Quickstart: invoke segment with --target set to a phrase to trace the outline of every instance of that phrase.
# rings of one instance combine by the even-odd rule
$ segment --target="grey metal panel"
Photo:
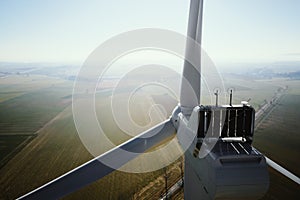
[[[190,152],[186,152],[185,156],[184,175],[184,199],[187,200],[197,200],[195,199],[207,200],[212,199],[209,195],[203,183],[200,179],[199,175],[197,171],[199,170],[203,170],[205,174],[207,169],[203,168],[199,169],[196,170],[194,167],[195,163],[194,163],[197,158],[194,158]]]
[[[256,151],[253,151],[251,145],[247,143],[241,143],[235,142],[234,144],[240,153],[239,153],[230,145],[231,143],[224,142],[220,140],[206,157],[202,158],[196,157],[198,158],[193,157],[189,150],[185,155],[187,170],[184,172],[188,174],[185,177],[185,199],[213,199],[217,198],[226,199],[258,199],[264,195],[268,188],[269,180],[266,162],[263,155]],[[240,144],[251,153],[245,153],[239,145]],[[199,195],[204,195],[203,197]]]
[[[124,153],[124,149],[131,152],[143,152],[175,133],[175,129],[170,119],[165,121],[137,136],[109,151],[93,159],[69,172],[44,185],[25,195],[18,199],[56,199],[60,198],[89,184],[105,176],[114,171],[115,169],[108,166],[98,160],[107,160],[117,158],[116,161],[115,166],[120,167],[139,155],[137,154],[131,154],[129,155]]]

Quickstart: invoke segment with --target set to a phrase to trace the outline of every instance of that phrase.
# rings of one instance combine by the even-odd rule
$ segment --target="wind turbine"
[[[187,80],[181,82],[180,104],[175,108],[170,118],[135,137],[78,167],[42,186],[20,197],[19,199],[55,199],[60,198],[81,188],[107,175],[115,170],[115,167],[120,167],[136,157],[123,155],[124,150],[135,152],[144,152],[175,133],[176,131],[183,146],[186,138],[192,138],[192,142],[185,154],[184,191],[185,199],[197,199],[201,198],[206,199],[223,198],[232,199],[237,198],[252,199],[256,199],[262,196],[267,191],[269,184],[269,178],[267,170],[267,164],[294,181],[300,185],[300,179],[280,166],[264,156],[251,145],[253,141],[255,113],[254,109],[246,103],[239,105],[232,105],[230,100],[229,105],[220,106],[217,104],[213,106],[204,106],[200,105],[201,74],[201,51],[198,51],[198,60],[194,66],[185,59],[183,73],[183,78]],[[187,35],[199,45],[201,45],[203,7],[203,0],[191,0]],[[195,51],[194,45],[189,39],[186,44],[186,57],[190,57]],[[119,158],[118,162],[114,168],[106,165],[98,160],[109,160],[112,158]],[[190,98],[193,94],[196,98]]]

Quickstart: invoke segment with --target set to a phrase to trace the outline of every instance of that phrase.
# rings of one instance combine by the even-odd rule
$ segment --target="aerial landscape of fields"
[[[300,38],[300,1],[248,0],[200,0],[104,1],[18,0],[0,2],[0,200],[26,199],[103,200],[162,200],[227,199],[300,200]]]
[[[42,76],[44,77],[34,76],[10,76],[1,78],[1,87],[5,88],[1,92],[3,101],[1,103],[1,148],[1,170],[0,199],[13,199],[45,183],[93,158],[81,143],[76,131],[73,119],[71,105],[72,81],[71,81]],[[159,175],[161,171],[151,173],[139,174],[131,174],[117,171],[86,188],[73,194],[66,198],[97,198],[100,196],[105,199],[117,199],[115,198],[127,199],[133,196],[137,191],[150,182]],[[110,138],[116,145],[130,138],[121,132],[113,121],[112,114],[110,110],[110,97],[111,93],[100,93],[97,97],[97,110],[99,110],[99,118],[105,125],[104,129],[109,132]],[[133,118],[138,120],[137,123],[144,123],[148,117],[146,110],[152,104],[141,97],[136,97],[136,106],[140,106],[133,114]],[[18,139],[17,141],[13,140],[12,136]],[[146,112],[139,112],[144,109]],[[160,121],[153,121],[154,124]],[[15,96],[10,94],[20,94]],[[129,180],[132,184],[127,184]],[[172,111],[167,109],[169,113]]]
[[[300,163],[298,158],[300,149],[299,142],[299,126],[300,114],[298,113],[298,109],[294,110],[300,105],[299,87],[292,87],[288,92],[280,97],[280,98],[262,120],[257,126],[256,130],[256,134],[254,142],[254,146],[267,156],[294,173],[299,177],[300,173],[299,169]],[[270,185],[269,192],[266,194],[265,199],[282,199],[286,198],[291,199],[297,199],[299,196],[299,185],[296,184],[283,176],[278,174],[274,169],[270,169]],[[290,85],[296,85],[298,81],[292,82],[291,80]]]
[[[0,83],[1,90],[0,95],[1,99],[0,106],[0,161],[1,165],[0,172],[0,199],[14,199],[61,175],[87,161],[93,158],[82,144],[77,134],[72,115],[72,87],[73,81],[64,79],[38,75],[14,75],[1,78]],[[256,131],[254,139],[254,146],[269,157],[299,176],[300,175],[298,154],[299,150],[299,115],[294,108],[299,106],[300,99],[299,80],[272,79],[244,80],[237,77],[229,76],[224,78],[225,87],[234,87],[234,103],[238,103],[242,100],[251,98],[250,103],[258,110],[265,101],[270,101],[276,92],[281,91],[280,97],[268,111],[264,113],[256,126]],[[65,199],[129,199],[159,199],[165,190],[165,183],[164,174],[168,173],[168,188],[181,179],[182,161],[181,157],[166,168],[146,173],[128,173],[120,171],[116,171],[102,179],[65,197]],[[162,113],[167,112],[168,117],[171,113],[173,107],[177,104],[177,100],[165,91],[155,89],[154,93],[145,97],[139,94],[132,98],[133,106],[131,110],[132,118],[140,125],[151,123],[156,124],[165,117]],[[123,133],[114,122],[113,115],[110,110],[110,100],[111,92],[101,92],[96,95],[96,109],[99,121],[104,124],[104,131],[116,145],[125,141],[131,137]],[[285,191],[289,199],[295,199],[299,192],[300,187],[270,169],[271,181],[270,190],[264,199],[283,199],[281,191]],[[155,104],[161,104],[165,110],[159,110],[152,116],[159,120],[153,121],[149,118],[148,111]],[[173,199],[183,199],[182,190],[173,195]],[[169,152],[163,157],[170,157],[173,152]],[[122,100],[122,92],[117,99]],[[287,91],[280,90],[288,86]],[[138,157],[136,163],[142,162]]]

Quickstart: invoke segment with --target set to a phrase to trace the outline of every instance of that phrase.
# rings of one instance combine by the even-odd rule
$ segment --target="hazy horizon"
[[[1,30],[0,37],[0,62],[51,63],[64,63],[81,64],[96,47],[106,40],[120,33],[141,28],[159,28],[172,30],[186,35],[189,5],[189,0],[179,1],[128,1],[116,2],[88,1],[53,1],[49,2],[31,0],[27,1],[0,1],[0,26]],[[300,61],[300,26],[298,25],[300,2],[296,0],[273,0],[259,1],[247,0],[243,1],[231,0],[223,1],[212,0],[204,2],[203,47],[218,67],[238,63],[271,63],[285,61]]]

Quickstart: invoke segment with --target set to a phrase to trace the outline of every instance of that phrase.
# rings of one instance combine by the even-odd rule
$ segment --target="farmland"
[[[21,135],[23,126],[32,128],[24,131],[27,134],[33,134],[36,136],[29,143],[9,160],[0,170],[0,199],[13,199],[49,181],[91,159],[92,157],[81,143],[76,131],[71,110],[70,102],[68,99],[68,91],[63,84],[52,88],[37,89],[24,96],[20,96],[3,102],[2,107],[13,110],[12,116],[14,115],[21,120],[17,123],[13,122],[14,117],[6,118],[2,115],[3,122],[9,125],[7,129],[4,141],[8,141],[8,134],[12,129],[15,134]],[[134,174],[117,171],[106,177],[77,192],[66,197],[66,199],[89,198],[95,199],[100,196],[104,199],[128,199],[137,191],[157,177],[162,172],[158,170],[152,173]],[[110,98],[106,94],[97,96],[97,100],[96,109],[100,119],[104,124],[110,138],[115,144],[119,144],[130,137],[124,134],[112,121],[113,117],[109,107],[110,103]],[[131,114],[136,118],[150,124],[147,109],[152,105],[141,96],[136,96],[135,101],[138,106],[136,111]],[[24,110],[21,105],[12,109],[9,103],[16,105],[18,101],[31,105],[35,105]],[[58,94],[52,94],[51,90],[56,90]],[[122,100],[122,93],[117,99]],[[152,125],[159,121],[151,121]],[[31,118],[25,117],[29,114]]]
[[[45,183],[87,161],[92,158],[81,143],[77,135],[70,110],[69,106],[50,124],[40,131],[39,135],[30,143],[1,170],[1,190],[2,198],[8,199],[12,199]],[[145,174],[131,174],[116,171],[110,175],[75,193],[65,199],[84,198],[96,198],[100,196],[106,199],[127,198],[137,190],[151,180],[158,172]],[[133,184],[127,184],[129,180]]]
[[[297,95],[292,92],[281,97],[270,114],[266,117],[257,129],[254,142],[254,146],[257,148],[267,156],[285,168],[294,173],[299,177],[300,175],[300,163],[299,159],[300,145],[299,147],[300,136],[299,132],[300,126],[299,122],[300,118],[300,113],[298,108],[300,105],[300,94]],[[271,182],[269,191],[266,195],[265,199],[297,199],[300,193],[299,186],[289,180],[271,169],[270,170],[270,176]]]
[[[72,82],[59,79],[48,78],[37,76],[21,77],[17,83],[14,79],[2,79],[0,97],[0,121],[1,125],[0,134],[0,154],[5,161],[0,171],[0,199],[13,199],[49,181],[91,159],[92,157],[82,144],[78,136],[72,116],[71,100]],[[113,199],[146,199],[159,196],[164,189],[164,180],[160,177],[165,172],[161,169],[156,171],[142,174],[116,171],[100,180],[65,197],[64,199]],[[144,130],[158,122],[170,114],[177,101],[163,90],[146,97],[140,93],[131,98],[130,111],[132,119]],[[259,81],[251,80],[230,79],[225,80],[225,87],[235,87],[234,104],[252,97],[251,103],[257,108],[266,99],[270,99],[279,87],[283,87],[282,80]],[[272,112],[287,112],[282,119],[273,119],[263,124],[257,131],[255,139],[255,146],[276,161],[278,161],[270,155],[275,147],[280,157],[281,147],[278,141],[281,136],[268,138],[265,133],[268,127],[273,127],[272,120],[279,121],[291,118],[289,126],[295,127],[296,116],[290,116],[288,112],[283,105],[296,105],[299,100],[293,100],[298,93],[299,82],[292,81],[285,84],[289,85],[289,93],[283,101],[281,110]],[[114,144],[119,144],[131,137],[121,130],[114,121],[114,116],[111,110],[111,101],[110,92],[96,94],[96,112],[105,132]],[[167,167],[171,183],[180,177],[179,162],[176,162]],[[293,156],[282,161],[288,166],[293,165],[296,173],[299,173],[299,166]],[[283,145],[286,150],[292,156],[299,152],[296,146]],[[121,105],[125,95],[121,93],[116,96],[117,104]],[[279,179],[276,172],[272,172],[271,181]],[[290,138],[298,144],[299,135]],[[167,152],[161,156],[167,158],[174,152]],[[276,147],[266,145],[274,139]],[[155,104],[161,104],[165,109],[151,106]],[[143,163],[142,158],[137,158],[135,163]],[[141,129],[137,129],[131,134],[138,134]],[[177,198],[182,198],[182,194],[178,194]],[[270,191],[275,193],[276,187]],[[102,148],[101,152],[106,151]]]
[[[66,83],[62,86],[60,80],[38,76],[34,77],[16,77],[9,77],[0,79],[0,136],[1,140],[0,147],[0,167],[2,166],[32,139],[36,136],[37,131],[64,109],[69,104],[71,99],[64,98],[64,96],[68,95],[70,91],[66,89],[70,86],[70,83]]]

